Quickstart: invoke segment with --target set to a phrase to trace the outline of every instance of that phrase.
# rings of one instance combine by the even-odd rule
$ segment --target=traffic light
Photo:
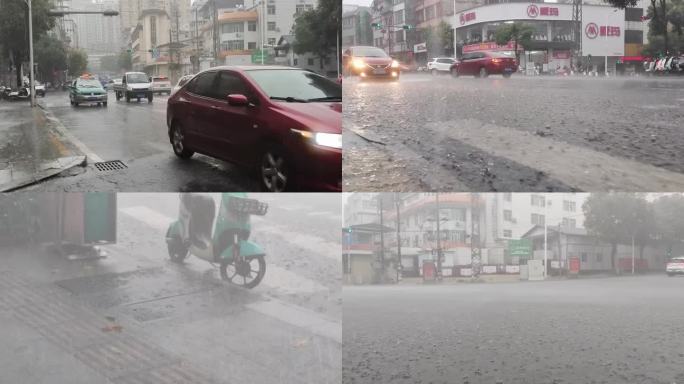
[[[371,27],[377,30],[383,29],[383,25],[380,23],[373,23],[372,22]]]
[[[132,53],[132,48],[131,50],[130,48],[126,50],[128,52],[126,53],[130,53],[128,54]]]
[[[402,29],[406,30],[410,30],[415,29],[415,27],[411,25],[406,25],[406,24],[402,26]]]
[[[344,228],[343,229],[344,233],[346,233],[351,234],[353,231],[351,227],[346,227]]]

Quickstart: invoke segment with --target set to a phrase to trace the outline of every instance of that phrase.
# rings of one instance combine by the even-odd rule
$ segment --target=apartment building
[[[413,52],[414,46],[417,42],[415,29],[403,29],[404,25],[415,27],[416,23],[415,16],[415,8],[416,0],[373,0],[371,7],[371,22],[382,25],[382,29],[373,29],[373,45],[384,49],[388,54],[401,60],[407,62],[413,61]]]
[[[373,45],[373,31],[371,27],[371,15],[369,7],[357,6],[349,6],[343,11],[342,20],[342,47],[345,48],[350,46],[367,45]]]

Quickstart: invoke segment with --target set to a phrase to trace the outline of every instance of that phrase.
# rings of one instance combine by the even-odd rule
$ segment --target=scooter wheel
[[[232,260],[228,261],[224,260],[221,263],[220,268],[221,278],[224,280],[236,285],[249,289],[251,289],[257,286],[265,276],[266,266],[264,255],[252,258],[246,259],[237,266]],[[254,270],[254,266],[258,266],[258,270]]]
[[[171,261],[177,263],[182,263],[187,256],[189,251],[189,247],[183,244],[180,238],[176,237],[167,244],[168,252]]]

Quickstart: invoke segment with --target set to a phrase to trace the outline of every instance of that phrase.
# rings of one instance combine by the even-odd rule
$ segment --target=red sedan
[[[382,78],[398,80],[401,70],[401,66],[399,62],[393,59],[383,50],[379,48],[370,46],[354,46],[346,49],[343,53],[343,66],[346,73],[360,76],[362,78]]]
[[[486,77],[491,74],[500,74],[507,78],[518,69],[515,57],[510,54],[499,52],[472,52],[463,54],[460,60],[451,65],[450,71],[453,77],[457,77],[463,75],[472,75],[476,77]]]
[[[276,66],[243,66],[239,67],[215,67],[200,73],[169,98],[167,109],[167,122],[169,138],[175,154],[182,158],[189,158],[196,152],[256,169],[263,190],[276,192],[297,189],[307,191],[341,191],[342,155],[342,98],[340,85],[322,76],[302,69]]]

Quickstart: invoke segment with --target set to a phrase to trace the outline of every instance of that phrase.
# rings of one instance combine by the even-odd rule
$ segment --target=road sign
[[[252,63],[260,64],[263,60],[265,62],[268,61],[269,56],[267,52],[262,50],[253,50],[251,57]]]
[[[509,253],[510,256],[517,256],[523,258],[530,258],[532,255],[532,241],[528,239],[523,239],[515,240],[513,239],[508,241]]]

